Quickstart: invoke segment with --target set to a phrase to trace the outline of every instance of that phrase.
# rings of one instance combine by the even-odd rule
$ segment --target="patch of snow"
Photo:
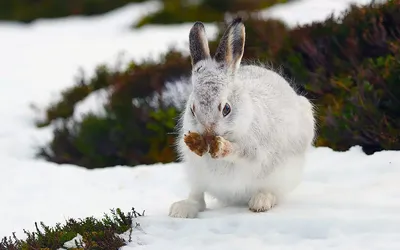
[[[95,114],[98,116],[103,116],[105,115],[105,111],[104,106],[107,102],[107,100],[110,94],[111,94],[109,88],[103,88],[105,89],[100,89],[91,93],[83,100],[76,105],[74,112],[74,116],[73,116],[75,121],[80,121],[86,114],[90,113]]]
[[[323,21],[327,18],[333,14],[334,17],[339,17],[351,4],[360,5],[364,5],[369,4],[373,1],[369,0],[295,0],[287,3],[278,4],[257,13],[257,17],[258,16],[265,19],[269,18],[282,20],[290,27],[294,27],[298,25],[302,25],[309,24],[312,22],[316,22]],[[377,0],[376,3],[385,2],[385,0]]]
[[[63,246],[64,247],[67,249],[76,248],[78,247],[76,243],[74,242],[78,242],[78,244],[82,244],[84,246],[86,245],[84,244],[82,235],[81,235],[78,233],[76,237],[75,237],[69,241],[65,242]]]

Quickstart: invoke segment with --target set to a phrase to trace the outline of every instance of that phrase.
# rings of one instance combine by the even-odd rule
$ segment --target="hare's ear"
[[[191,58],[192,66],[193,66],[198,62],[205,59],[210,58],[210,52],[206,35],[205,30],[203,23],[199,22],[195,22],[195,23],[191,29],[189,35],[189,45]]]
[[[243,55],[244,51],[245,39],[245,27],[243,23],[241,17],[234,19],[229,25],[223,35],[218,46],[216,53],[214,57],[217,62],[224,63],[227,68],[233,72],[237,70],[240,65]]]

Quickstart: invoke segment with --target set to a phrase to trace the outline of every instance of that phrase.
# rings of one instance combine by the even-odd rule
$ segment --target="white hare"
[[[230,23],[221,39],[214,58],[211,57],[204,27],[201,22],[196,22],[190,30],[189,39],[192,64],[192,74],[191,78],[193,89],[187,100],[186,108],[179,121],[179,134],[177,144],[179,155],[184,163],[190,189],[187,198],[172,204],[169,213],[170,217],[193,218],[206,208],[204,197],[206,193],[227,204],[245,204],[251,211],[260,212],[269,210],[300,183],[305,162],[306,151],[312,146],[315,134],[315,122],[312,104],[305,97],[298,95],[285,79],[273,71],[259,66],[251,65],[240,65],[243,54],[245,41],[245,27],[240,18],[236,18]]]

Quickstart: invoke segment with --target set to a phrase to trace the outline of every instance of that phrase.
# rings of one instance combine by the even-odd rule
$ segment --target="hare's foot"
[[[189,130],[189,133],[184,135],[184,140],[185,144],[189,147],[190,150],[200,156],[202,156],[206,153],[208,148],[207,144],[202,135],[198,134],[199,133],[191,132]]]
[[[205,210],[206,206],[204,199],[204,194],[202,193],[201,193],[193,195],[192,193],[187,199],[175,202],[171,205],[169,212],[169,216],[171,217],[180,218],[196,218],[199,212],[201,212]]]
[[[267,192],[260,192],[253,195],[248,204],[249,205],[249,209],[254,212],[264,212],[269,210],[275,206],[277,202],[276,196],[271,193]]]
[[[212,158],[220,158],[224,157],[228,155],[232,152],[233,148],[231,143],[222,137],[220,136],[216,136],[210,143],[210,147],[209,152]]]

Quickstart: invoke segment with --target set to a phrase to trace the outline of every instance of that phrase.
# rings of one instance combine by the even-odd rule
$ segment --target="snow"
[[[187,191],[181,163],[176,163],[134,167],[120,166],[105,169],[89,170],[70,165],[58,165],[33,158],[34,146],[48,140],[51,134],[49,129],[38,130],[32,125],[35,114],[29,107],[32,102],[41,107],[58,99],[60,91],[72,85],[80,67],[90,76],[98,64],[116,62],[121,51],[125,52],[124,60],[141,60],[165,52],[170,44],[176,44],[181,51],[186,51],[187,35],[192,24],[146,27],[136,30],[128,30],[129,26],[140,17],[159,8],[158,2],[150,2],[142,4],[133,4],[106,14],[94,17],[71,17],[52,20],[41,20],[27,26],[6,22],[0,23],[0,88],[0,163],[0,237],[16,232],[18,236],[23,237],[22,229],[34,230],[34,222],[44,221],[49,226],[68,218],[82,218],[88,216],[101,216],[110,209],[118,207],[127,212],[133,207],[138,211],[146,210],[145,216],[137,219],[141,226],[133,231],[133,242],[122,249],[163,249],[167,246],[176,249],[296,249],[400,249],[400,151],[383,151],[367,157],[357,145],[345,152],[334,152],[328,148],[315,148],[310,152],[303,182],[283,203],[267,213],[254,214],[244,207],[224,207],[207,196],[209,208],[196,219],[174,219],[167,216],[169,207],[172,202],[185,198]],[[351,1],[325,0],[301,0],[278,6],[264,12],[281,19],[289,24],[304,23],[322,19],[333,11],[344,10]],[[80,103],[75,118],[88,111],[101,112],[101,105],[107,92],[102,90],[91,95]],[[210,23],[206,29],[211,39],[215,33],[215,27]],[[185,93],[188,89],[178,88],[179,93]],[[174,91],[172,85],[167,91]]]
[[[339,17],[343,12],[347,10],[350,5],[365,5],[371,3],[371,0],[300,0],[298,1],[292,1],[288,3],[284,4],[279,4],[275,5],[270,8],[261,11],[257,13],[257,17],[258,16],[265,19],[270,18],[283,20],[289,27],[293,27],[297,25],[302,25],[307,24],[313,21],[322,21],[331,15],[335,17]],[[375,0],[376,3],[386,2],[386,0]]]
[[[75,237],[69,241],[68,241],[63,244],[63,248],[61,248],[59,249],[67,248],[65,249],[74,248],[78,247],[76,243],[74,242],[78,242],[78,244],[82,244],[82,246],[85,246],[85,244],[84,244],[82,235],[81,235],[78,233],[76,237]]]
[[[62,167],[47,163],[16,160],[7,160],[8,167],[2,170],[2,179],[15,181],[0,184],[0,190],[9,190],[1,195],[4,202],[1,208],[1,233],[5,235],[11,231],[23,228],[32,228],[34,220],[42,220],[51,225],[68,217],[100,216],[110,208],[120,207],[127,212],[132,206],[138,211],[145,210],[145,217],[139,218],[140,230],[134,230],[132,243],[122,249],[161,249],[166,246],[176,249],[217,249],[224,248],[241,249],[245,246],[251,246],[257,249],[267,246],[271,249],[397,249],[400,245],[400,186],[398,182],[400,175],[400,152],[382,152],[366,157],[359,147],[353,147],[347,152],[334,152],[327,148],[317,148],[310,153],[308,166],[302,184],[289,196],[285,202],[265,214],[254,214],[244,207],[223,207],[208,196],[209,210],[201,214],[199,219],[175,219],[167,217],[169,205],[174,201],[185,197],[187,191],[181,164],[169,164],[131,168],[120,166],[112,168],[90,171],[70,166]]]
[[[252,249],[309,249],[400,249],[400,186],[397,181],[400,176],[400,152],[383,152],[370,156],[365,156],[359,147],[353,147],[347,152],[334,152],[328,148],[317,148],[311,152],[303,183],[287,199],[284,203],[264,214],[254,214],[246,208],[223,207],[208,198],[212,208],[200,215],[200,219],[171,219],[165,216],[170,202],[185,197],[187,190],[185,190],[183,176],[174,170],[182,166],[164,166],[154,172],[152,176],[158,176],[161,171],[165,181],[159,188],[168,190],[168,194],[161,192],[157,198],[157,207],[151,207],[155,212],[147,209],[147,216],[138,220],[144,232],[135,231],[133,239],[144,245],[140,246],[134,243],[122,249],[162,249],[164,245],[174,249],[244,249],[248,247]]]
[[[74,120],[79,121],[83,118],[85,114],[92,113],[98,115],[96,116],[101,116],[105,115],[105,112],[104,105],[107,101],[109,96],[111,93],[109,89],[108,88],[104,88],[93,92],[88,95],[85,99],[80,102],[77,103],[75,108],[74,115]]]

